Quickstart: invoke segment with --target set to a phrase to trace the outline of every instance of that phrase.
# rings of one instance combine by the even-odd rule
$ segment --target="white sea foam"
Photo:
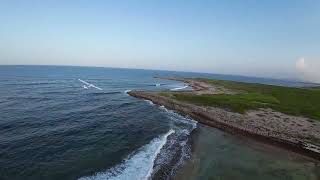
[[[90,88],[91,87],[95,88],[99,90],[103,90],[103,89],[92,84],[91,84]]]
[[[164,108],[166,107],[162,105],[160,106],[159,107],[159,108],[166,111],[166,112],[170,111],[166,108]]]
[[[166,109],[164,106],[159,106],[160,109],[163,110],[174,123],[171,125],[175,127],[176,132],[173,138],[174,142],[173,144],[169,143],[167,144],[169,145],[168,149],[177,151],[177,149],[181,149],[181,153],[178,158],[179,158],[175,163],[172,169],[168,172],[167,173],[171,177],[173,177],[176,172],[183,164],[186,160],[190,158],[191,154],[191,149],[190,144],[187,143],[189,138],[188,137],[193,130],[197,127],[197,121],[194,120],[188,117],[183,116],[171,110]],[[163,154],[169,154],[162,160],[163,164],[166,162],[170,162],[173,158],[177,158],[176,154],[174,153],[176,152],[167,152]],[[170,153],[175,154],[175,156],[174,157],[170,156]],[[161,162],[157,162],[160,166],[161,166]]]
[[[129,179],[136,180],[145,180],[150,179],[153,170],[153,166],[156,158],[165,144],[166,144],[168,137],[172,134],[176,132],[172,129],[165,134],[159,137],[154,139],[148,144],[144,146],[136,153],[130,156],[122,163],[110,169],[105,172],[99,172],[92,176],[83,177],[78,180],[101,180],[105,179],[112,180],[125,180]]]
[[[92,176],[83,177],[78,180],[101,180],[105,179],[112,180],[125,180],[129,179],[136,180],[146,180],[151,179],[153,173],[157,172],[165,162],[170,162],[174,157],[170,153],[176,154],[171,150],[175,149],[174,151],[181,148],[181,156],[174,166],[174,168],[167,173],[173,175],[176,170],[182,165],[184,161],[190,157],[191,150],[187,142],[188,138],[187,138],[194,128],[196,128],[196,121],[180,115],[171,110],[166,109],[164,106],[159,106],[159,108],[166,112],[170,118],[174,121],[180,125],[173,125],[172,129],[165,134],[154,139],[148,144],[139,149],[138,151],[128,156],[122,163],[115,166],[111,168],[104,172],[99,172]],[[168,148],[163,148],[165,145],[170,147]],[[151,101],[147,100],[146,101],[153,104]],[[167,140],[170,135],[170,141]],[[180,139],[183,141],[176,141]]]
[[[165,106],[162,105],[158,107],[168,113],[170,118],[175,120],[177,119],[182,122],[187,124],[191,124],[193,128],[192,129],[192,130],[196,128],[197,126],[197,121],[194,120],[190,118],[182,116],[179,114],[178,114],[171,110],[168,110]],[[149,100],[144,100],[147,102],[151,105],[155,105],[154,104],[153,102]],[[185,131],[187,131],[186,129]]]
[[[83,87],[83,88],[87,89],[91,87],[92,87],[99,90],[103,90],[103,89],[92,84],[80,79],[78,79],[79,81],[85,84]]]
[[[160,107],[159,105],[159,108],[167,112],[169,112],[168,108],[167,110],[162,104]]]
[[[151,105],[155,105],[154,104],[153,102],[149,100],[144,100],[147,102]]]
[[[180,87],[169,89],[172,91],[176,91],[184,89],[188,87],[189,86],[182,86],[184,87]]]
[[[127,94],[128,94],[128,92],[132,91],[130,90],[125,90],[124,93]]]
[[[158,107],[168,113],[170,118],[173,120],[178,120],[187,124],[191,124],[194,130],[197,126],[197,121],[194,120],[190,118],[182,116],[180,114],[173,112],[175,111],[169,110],[162,105],[163,106],[160,106]]]

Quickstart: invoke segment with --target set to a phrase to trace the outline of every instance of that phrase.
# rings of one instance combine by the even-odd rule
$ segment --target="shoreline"
[[[192,155],[177,172],[173,178],[177,180],[208,179],[215,177],[226,177],[230,179],[283,179],[283,177],[290,177],[293,179],[318,179],[320,175],[318,172],[319,168],[319,161],[303,155],[283,148],[242,136],[237,136],[209,126],[201,124],[199,124],[196,130],[192,133],[190,137],[191,153]],[[250,175],[242,173],[244,172],[252,172]],[[224,139],[224,141],[220,141],[220,139]],[[282,174],[278,174],[279,170]],[[295,177],[300,175],[300,178]]]
[[[239,124],[240,121],[236,122],[229,121],[232,119],[242,119],[247,117],[238,113],[228,111],[224,109],[220,108],[209,108],[183,102],[178,101],[170,97],[162,96],[156,92],[146,91],[132,91],[127,93],[130,94],[128,95],[138,98],[146,99],[151,101],[155,104],[162,106],[175,111],[185,116],[189,116],[200,123],[222,130],[231,134],[239,135],[247,137],[286,149],[312,158],[318,160],[320,160],[319,146],[305,142],[303,138],[292,137],[284,133],[274,132],[268,129],[264,129],[260,127],[251,127],[246,124]],[[205,90],[207,92],[210,87],[201,84],[196,90],[190,92],[202,93],[201,91]],[[190,82],[182,81],[188,84],[192,87],[197,86],[197,84],[190,85]],[[171,78],[169,80],[177,80],[181,81],[181,79]],[[255,116],[253,117],[255,118],[259,120],[259,117]],[[291,118],[288,114],[287,116]]]

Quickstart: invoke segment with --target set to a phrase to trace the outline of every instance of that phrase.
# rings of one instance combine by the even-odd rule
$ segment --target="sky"
[[[52,0],[0,0],[0,64],[5,65],[27,64],[34,65],[60,65],[93,66],[150,69],[201,72],[278,78],[295,79],[314,82],[320,82],[320,0],[228,0],[224,1],[212,0],[73,0],[66,1]]]

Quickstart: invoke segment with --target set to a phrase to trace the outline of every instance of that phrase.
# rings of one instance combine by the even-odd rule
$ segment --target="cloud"
[[[305,81],[310,82],[320,83],[320,68],[319,64],[314,63],[310,64],[306,62],[304,58],[301,58],[296,61],[296,69],[298,72],[299,78]]]
[[[306,66],[304,58],[299,58],[301,59],[297,60],[296,65],[297,70],[301,71],[299,72],[304,72],[305,71],[307,66]]]

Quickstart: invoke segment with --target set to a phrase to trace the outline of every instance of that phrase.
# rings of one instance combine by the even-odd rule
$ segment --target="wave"
[[[197,121],[196,121],[191,118],[183,116],[177,113],[172,110],[169,110],[162,105],[163,106],[159,106],[159,108],[165,111],[169,116],[172,120],[176,121],[178,120],[179,122],[183,122],[183,123],[191,125],[192,127],[191,131],[185,130],[187,129],[182,130],[183,132],[187,132],[188,134],[189,135],[192,131],[194,129],[197,127]]]
[[[151,175],[152,175],[153,167],[155,160],[163,147],[166,143],[169,136],[176,132],[171,128],[167,133],[159,137],[154,139],[148,144],[142,147],[138,152],[134,154],[129,156],[124,162],[110,169],[105,172],[99,172],[92,176],[82,177],[78,180],[100,180],[104,179],[113,180],[117,180],[134,179],[141,180],[146,179],[144,180],[150,179]]]
[[[92,87],[95,88],[99,90],[103,90],[103,89],[92,84],[90,84],[92,85],[88,87]]]
[[[192,125],[193,129],[192,127],[192,130],[196,128],[197,126],[197,121],[194,120],[188,117],[185,117],[177,113],[172,110],[169,110],[162,105],[163,106],[159,106],[159,108],[163,110],[170,115],[169,117],[174,120],[179,119],[179,121],[183,122],[184,123]]]
[[[84,83],[83,87],[84,89],[88,89],[88,88],[92,87],[99,90],[103,90],[103,89],[92,84],[80,79],[77,79],[81,82]]]
[[[192,130],[196,128],[197,126],[197,121],[194,120],[188,117],[185,117],[177,113],[172,110],[168,110],[165,106],[161,105],[160,107],[159,105],[159,109],[163,110],[164,111],[168,114],[171,119],[174,117],[174,119],[180,119],[178,120],[184,123],[192,125]],[[154,103],[152,101],[148,100],[143,100],[149,103],[150,105],[154,105]],[[186,131],[188,130],[183,130]]]
[[[189,86],[182,86],[184,87],[180,87],[169,89],[172,91],[176,91],[187,88]]]
[[[153,139],[151,142],[145,145],[135,152],[130,155],[121,163],[103,172],[99,172],[91,176],[82,177],[78,180],[100,180],[104,179],[113,180],[122,180],[129,179],[146,180],[155,177],[173,177],[176,172],[191,155],[191,150],[190,145],[188,142],[190,133],[196,128],[197,122],[193,120],[178,114],[171,110],[166,109],[163,105],[158,107],[164,111],[167,116],[172,120],[171,129],[165,134]],[[144,100],[152,105],[152,101]]]
[[[163,150],[156,162],[154,166],[155,167],[154,174],[155,177],[160,177],[164,179],[170,179],[175,176],[175,174],[178,170],[191,156],[191,146],[189,142],[189,136],[197,126],[197,122],[192,119],[188,117],[183,116],[177,113],[172,110],[169,110],[163,106],[159,106],[159,110],[160,108],[171,120],[171,127],[175,130],[175,134],[170,138],[170,143],[167,143],[166,147]]]
[[[159,108],[167,112],[169,112],[169,110],[162,105],[160,106],[159,107]]]
[[[89,87],[85,85],[83,85],[83,87],[84,89],[88,89]]]
[[[148,100],[143,100],[149,103],[150,105],[154,105],[154,103],[152,101]]]
[[[124,93],[127,94],[128,94],[128,92],[132,91],[130,90],[125,90]]]

